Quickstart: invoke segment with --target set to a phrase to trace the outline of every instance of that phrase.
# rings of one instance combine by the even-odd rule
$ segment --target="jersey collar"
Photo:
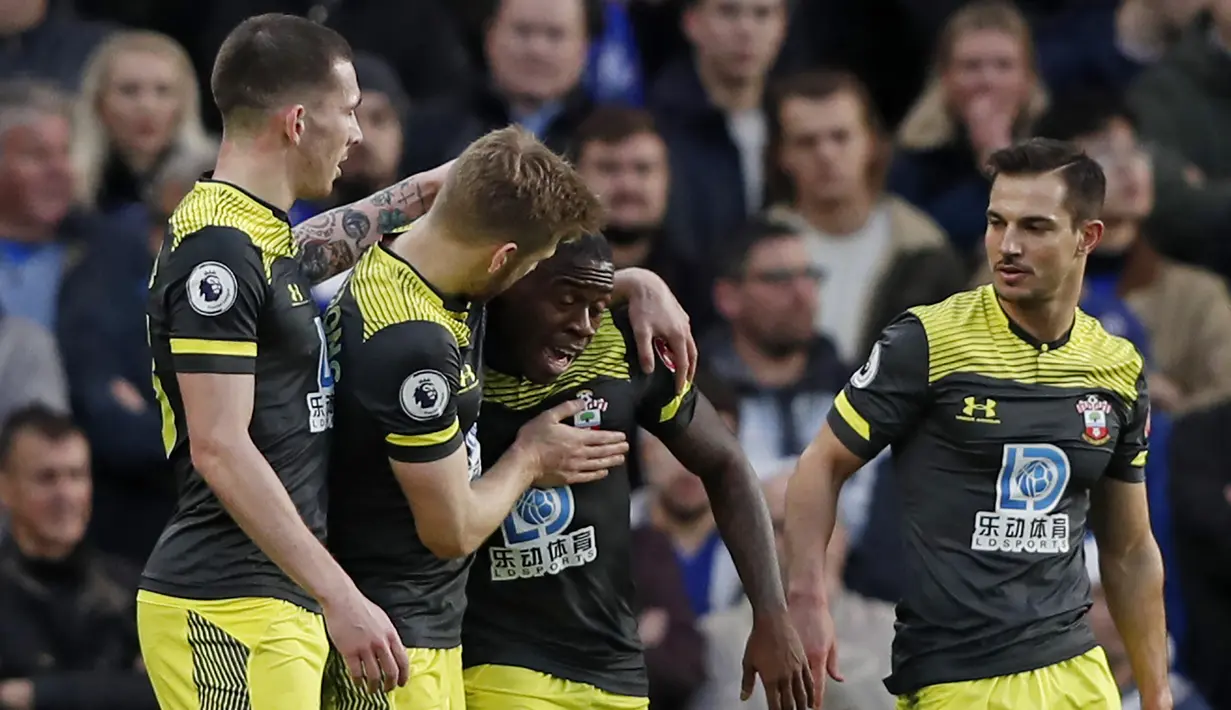
[[[286,223],[290,227],[290,219],[287,212],[258,197],[247,190],[235,184],[213,178],[213,171],[207,171],[199,178],[199,182],[208,182],[226,186],[238,192],[248,199],[257,204],[264,209],[268,210],[279,220]]]
[[[383,256],[391,260],[399,266],[409,272],[412,277],[424,285],[432,295],[439,299],[440,305],[446,310],[457,313],[465,313],[469,310],[471,303],[469,299],[462,296],[443,293],[421,275],[413,265],[396,253],[384,242],[373,247]]]
[[[1016,337],[1040,352],[1048,352],[1062,347],[1069,342],[1076,323],[1076,313],[1074,319],[1068,330],[1058,339],[1048,342],[1040,340],[1032,335],[1010,318],[1003,308],[991,285],[986,285],[985,300],[991,300],[988,310],[992,315],[993,319],[1003,326]]]

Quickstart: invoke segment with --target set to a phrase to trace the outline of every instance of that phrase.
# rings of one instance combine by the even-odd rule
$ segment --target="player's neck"
[[[769,353],[761,348],[750,338],[742,334],[737,330],[732,330],[732,344],[736,354],[759,386],[767,388],[778,388],[788,386],[799,382],[806,372],[808,361],[808,349],[802,348],[785,354]]]
[[[864,193],[851,199],[843,200],[823,200],[801,195],[798,204],[798,211],[811,226],[824,234],[836,236],[844,236],[857,232],[866,225],[871,215],[874,203],[871,195]]]
[[[1076,293],[1072,295],[1059,295],[1054,299],[1036,304],[1022,305],[1001,300],[1001,306],[1008,317],[1020,328],[1041,343],[1051,343],[1062,339],[1073,326],[1079,297]],[[1079,280],[1078,285],[1078,294],[1081,285]]]
[[[397,236],[389,246],[392,251],[414,267],[418,274],[440,293],[470,298],[476,288],[470,276],[474,272],[467,250],[433,223],[430,213],[417,223],[415,228]]]
[[[212,179],[231,184],[284,211],[289,211],[295,200],[295,196],[289,172],[280,168],[286,164],[281,156],[271,155],[270,151],[261,149],[256,141],[234,141],[224,137],[219,150],[219,155]]]

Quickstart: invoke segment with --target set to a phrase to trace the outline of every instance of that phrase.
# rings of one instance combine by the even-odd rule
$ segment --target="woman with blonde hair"
[[[898,148],[890,177],[890,189],[924,210],[948,233],[955,247],[968,255],[976,249],[985,226],[984,215],[990,186],[982,171],[983,162],[993,152],[1029,135],[1030,125],[1047,107],[1047,93],[1037,73],[1034,45],[1027,22],[1019,10],[1008,0],[978,0],[953,13],[940,35],[929,82],[898,130]]]
[[[201,119],[198,82],[188,54],[176,41],[158,32],[131,30],[115,33],[93,53],[84,71],[79,102],[75,110],[73,159],[77,180],[77,197],[81,204],[109,212],[143,201],[147,183],[161,164],[177,151],[195,154],[216,152],[217,142],[206,133]]]

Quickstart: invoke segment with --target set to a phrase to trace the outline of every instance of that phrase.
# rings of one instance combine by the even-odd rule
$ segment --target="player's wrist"
[[[828,595],[824,585],[790,586],[786,593],[788,607],[808,609],[820,611],[827,610],[829,606]]]

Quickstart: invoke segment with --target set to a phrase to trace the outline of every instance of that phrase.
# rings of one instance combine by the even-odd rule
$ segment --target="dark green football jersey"
[[[479,549],[468,587],[469,603],[462,636],[465,665],[495,664],[521,667],[597,687],[612,693],[645,697],[648,693],[646,673],[632,602],[629,495],[630,487],[626,466],[619,466],[600,481],[545,490],[533,488],[523,495],[498,531]],[[672,368],[660,357],[652,376],[642,373],[626,311],[607,314],[589,346],[552,385],[540,385],[489,370],[486,375],[480,429],[484,466],[491,466],[513,443],[520,427],[544,411],[568,399],[583,398],[588,407],[573,418],[573,426],[624,432],[631,440],[639,426],[667,439],[688,427],[696,403],[692,388],[677,396]]]
[[[229,184],[202,178],[172,214],[151,282],[148,314],[154,388],[161,407],[163,440],[172,469],[180,482],[177,508],[150,556],[143,575],[142,589],[193,600],[272,596],[316,610],[316,602],[278,568],[238,526],[194,466],[177,375],[191,373],[254,375],[253,411],[248,429],[253,442],[278,476],[306,524],[322,540],[325,533],[325,517],[321,502],[328,461],[328,437],[333,415],[333,379],[325,358],[325,339],[319,312],[311,297],[311,284],[297,260],[299,250],[284,212]]]
[[[395,477],[389,459],[412,463],[437,462],[465,445],[472,479],[481,473],[477,427],[482,391],[480,365],[485,313],[483,306],[440,294],[407,263],[382,245],[366,251],[326,311],[326,329],[337,386],[337,427],[329,478],[329,548],[365,595],[389,614],[405,645],[414,648],[450,648],[459,645],[465,601],[465,584],[471,558],[439,559],[420,541],[409,503]]]
[[[900,492],[907,568],[905,593],[897,608],[898,625],[888,690],[901,695],[932,684],[1006,675],[1044,667],[1082,654],[1096,645],[1085,615],[1091,604],[1083,547],[1091,489],[1106,475],[1127,482],[1143,482],[1147,450],[1149,407],[1142,358],[1128,341],[1108,334],[1095,319],[1078,310],[1072,330],[1058,342],[1039,343],[1008,319],[989,285],[930,306],[914,308],[887,327],[868,360],[839,395],[827,421],[838,438],[853,452],[869,460],[886,446],[892,447],[894,475]]]

